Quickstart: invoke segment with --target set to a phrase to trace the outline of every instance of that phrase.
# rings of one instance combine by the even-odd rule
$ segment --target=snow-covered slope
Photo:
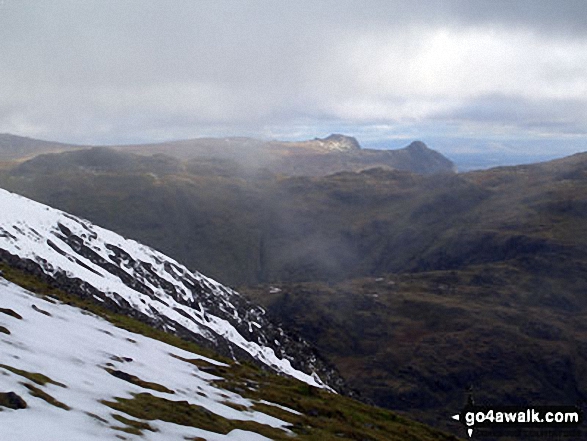
[[[0,189],[0,258],[28,265],[27,269],[41,274],[69,290],[102,303],[108,308],[122,311],[158,327],[212,346],[228,355],[245,354],[276,370],[315,386],[326,386],[316,371],[326,372],[307,344],[288,337],[283,331],[268,320],[263,309],[248,302],[236,292],[199,273],[190,271],[186,267],[157,251],[63,212]]]
[[[218,378],[195,365],[218,366],[222,363],[116,327],[101,318],[67,305],[46,301],[0,277],[0,387],[0,400],[10,394],[15,404],[12,409],[0,406],[0,440],[56,440],[63,441],[129,439],[133,426],[142,427],[142,440],[164,440],[204,439],[212,441],[236,440],[253,441],[269,439],[254,432],[238,428],[241,421],[251,421],[287,432],[287,423],[262,412],[253,410],[254,401],[219,387],[211,381]],[[115,406],[122,400],[132,400],[136,394],[148,394],[152,403],[169,403],[194,412],[210,412],[217,420],[228,421],[236,427],[225,434],[156,419],[139,421]]]

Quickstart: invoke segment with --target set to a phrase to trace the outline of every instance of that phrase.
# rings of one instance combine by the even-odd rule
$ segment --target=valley
[[[49,154],[7,163],[0,173],[0,187],[56,207],[154,247],[188,266],[231,286],[266,309],[270,319],[314,345],[327,362],[332,364],[361,399],[460,435],[463,429],[446,416],[461,409],[468,391],[473,389],[477,402],[508,404],[577,404],[587,399],[585,310],[587,156],[582,154],[542,163],[460,173],[449,170],[426,174],[380,166],[324,174],[296,175],[247,164],[211,154],[188,157],[135,147],[132,153],[121,148],[98,148]]]

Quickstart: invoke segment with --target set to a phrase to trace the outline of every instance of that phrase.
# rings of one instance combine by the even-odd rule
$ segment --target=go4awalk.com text
[[[557,430],[561,430],[561,434],[578,429],[582,422],[583,418],[582,412],[579,408],[572,406],[482,406],[469,404],[459,413],[451,417],[466,426],[468,435],[472,437],[477,429],[482,429],[480,434],[489,434],[487,428],[495,436],[493,432],[514,431],[525,430],[526,435],[531,435],[533,430],[538,437],[542,433],[547,433],[555,434]]]

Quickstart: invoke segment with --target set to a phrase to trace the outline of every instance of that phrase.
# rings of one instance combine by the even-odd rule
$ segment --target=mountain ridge
[[[436,173],[453,173],[457,170],[453,162],[439,153],[422,144],[425,148],[406,148],[394,150],[363,149],[355,137],[339,134],[332,134],[327,137],[304,141],[287,141],[265,140],[242,137],[220,138],[199,138],[157,143],[101,146],[121,151],[145,155],[164,154],[182,160],[211,159],[229,160],[252,171],[268,170],[272,172],[289,176],[300,176],[305,175],[322,176],[343,171],[360,171],[368,168],[381,167],[410,171],[427,174]],[[57,143],[5,134],[0,137],[0,160],[22,160],[38,154],[57,153],[99,147]]]

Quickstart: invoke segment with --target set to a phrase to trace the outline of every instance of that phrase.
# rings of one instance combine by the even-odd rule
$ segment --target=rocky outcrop
[[[332,134],[327,137],[322,139],[318,138],[314,139],[319,143],[320,147],[327,151],[334,152],[345,152],[361,150],[361,147],[359,143],[356,138],[339,134]]]

